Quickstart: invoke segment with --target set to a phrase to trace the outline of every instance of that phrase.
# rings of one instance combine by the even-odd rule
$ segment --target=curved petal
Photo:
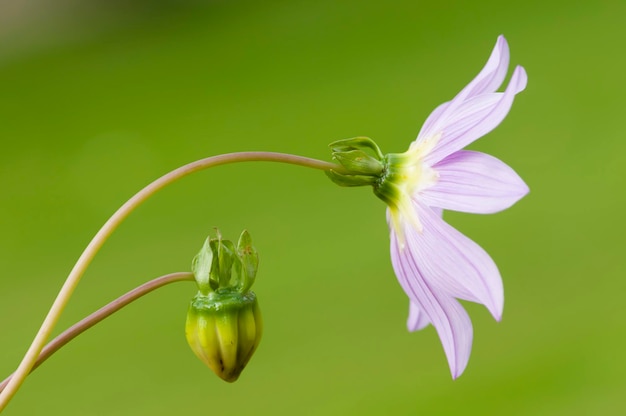
[[[461,149],[491,131],[500,124],[511,108],[515,95],[525,89],[527,82],[527,76],[523,67],[519,66],[514,70],[511,80],[504,93],[494,93],[478,95],[456,107],[454,112],[444,111],[437,124],[437,128],[433,130],[430,137],[436,137],[437,141],[432,149],[424,158],[425,163],[433,165],[452,153]]]
[[[439,288],[450,296],[483,304],[497,321],[501,319],[504,301],[503,287],[501,277],[497,267],[491,258],[481,247],[448,224],[428,207],[413,201],[419,219],[422,225],[422,231],[409,227],[404,227],[405,244],[409,247],[420,266],[423,275],[431,285]]]
[[[392,227],[391,232],[391,255],[393,267],[399,282],[411,300],[417,307],[420,313],[423,312],[436,329],[443,346],[453,379],[459,377],[466,367],[471,350],[473,335],[473,328],[468,315],[458,301],[442,292],[440,288],[432,287],[422,274],[419,261],[415,258],[413,249],[406,245],[401,248],[396,234]]]
[[[424,328],[430,324],[428,318],[424,312],[420,310],[418,305],[411,301],[409,307],[409,316],[407,320],[407,328],[409,332],[412,332],[420,330]]]
[[[438,107],[430,114],[417,137],[417,141],[419,141],[433,136],[442,128],[446,118],[452,113],[465,101],[479,94],[495,92],[502,83],[506,74],[509,63],[509,49],[506,40],[503,36],[499,36],[492,52],[486,64],[476,77],[456,96],[449,102],[443,104]]]
[[[435,185],[420,192],[419,197],[425,204],[434,207],[458,211],[484,214],[497,212],[508,208],[528,193],[529,189],[522,179],[517,175],[513,169],[498,159],[483,153],[471,151],[459,151],[450,155],[432,167],[438,173],[438,179]]]
[[[478,81],[475,81],[468,96],[471,97],[480,94],[496,91],[501,85],[505,79],[509,64],[510,58],[510,53],[508,43],[502,34],[498,38],[491,55],[485,67],[477,77]],[[495,68],[489,72],[488,75],[481,77],[486,68]]]
[[[412,146],[418,144],[427,138],[434,136],[433,132],[436,127],[439,120],[449,106],[450,102],[446,102],[441,104],[432,111],[424,123],[418,135],[416,140],[410,145]]]

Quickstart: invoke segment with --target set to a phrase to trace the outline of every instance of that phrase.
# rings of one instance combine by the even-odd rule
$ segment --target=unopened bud
[[[197,357],[207,365],[222,379],[229,382],[236,381],[259,344],[262,333],[262,320],[256,296],[250,289],[256,277],[258,265],[258,254],[247,231],[243,231],[236,247],[230,240],[223,240],[218,230],[217,238],[208,238],[201,250],[193,260],[192,268],[199,291],[192,300],[187,314],[186,331],[187,341]]]

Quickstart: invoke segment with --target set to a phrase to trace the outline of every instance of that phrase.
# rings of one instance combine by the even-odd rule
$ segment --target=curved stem
[[[193,273],[187,272],[179,272],[161,276],[143,284],[111,302],[83,319],[63,332],[46,345],[41,352],[30,372],[32,372],[57,351],[79,335],[119,310],[143,296],[167,284],[184,281],[194,281],[194,277]],[[0,392],[5,388],[13,376],[13,373],[0,383]]]
[[[271,152],[241,152],[215,156],[199,160],[180,167],[166,174],[148,185],[132,197],[115,212],[97,233],[85,249],[74,266],[61,289],[32,343],[7,386],[0,394],[0,412],[4,409],[29,373],[58,320],[68,301],[89,264],[107,239],[128,215],[149,197],[168,185],[188,175],[214,166],[249,161],[264,161],[277,162],[298,165],[326,171],[332,169],[338,171],[343,171],[342,167],[332,163],[294,155]]]

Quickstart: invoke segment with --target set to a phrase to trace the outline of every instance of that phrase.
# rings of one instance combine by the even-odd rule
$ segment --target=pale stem
[[[0,412],[4,409],[21,385],[35,363],[46,341],[49,337],[68,301],[89,264],[107,239],[126,217],[143,202],[151,196],[166,186],[192,173],[219,165],[248,161],[270,161],[298,165],[326,171],[332,169],[340,172],[344,169],[336,164],[295,155],[271,152],[240,152],[215,156],[199,160],[180,167],[166,174],[148,185],[131,198],[112,215],[97,233],[83,252],[71,271],[55,300],[29,348],[7,386],[0,394]]]
[[[44,347],[32,368],[31,373],[57,351],[79,335],[119,310],[143,296],[167,284],[184,281],[194,281],[194,277],[193,273],[187,272],[179,272],[161,276],[143,284],[109,303],[70,327],[52,340]],[[0,383],[0,392],[4,389],[14,375],[12,374]]]

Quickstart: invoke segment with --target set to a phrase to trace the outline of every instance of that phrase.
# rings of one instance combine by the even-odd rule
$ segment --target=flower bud
[[[243,295],[236,290],[222,289],[207,295],[199,293],[192,300],[187,314],[186,331],[187,341],[198,358],[211,368],[217,376],[228,382],[235,382],[258,346],[262,333],[262,319],[255,294],[249,291]]]
[[[209,237],[192,263],[192,268],[199,291],[192,300],[187,314],[186,329],[187,341],[197,357],[212,369],[223,380],[233,382],[237,379],[259,344],[262,333],[262,322],[256,296],[250,289],[256,277],[258,265],[258,254],[247,231],[242,232],[237,245],[228,240],[223,240],[218,230],[216,239]]]

